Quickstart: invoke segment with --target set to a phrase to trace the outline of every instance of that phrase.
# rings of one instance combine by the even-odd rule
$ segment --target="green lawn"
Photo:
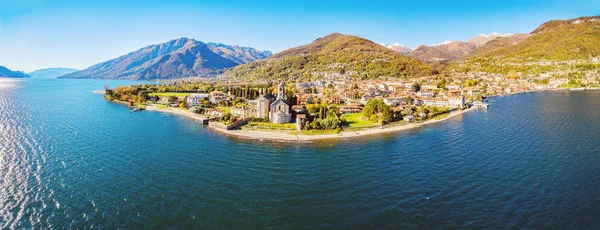
[[[167,105],[155,104],[155,107],[159,109],[167,109],[168,108]]]
[[[188,96],[191,94],[189,93],[179,93],[168,92],[164,93],[151,93],[147,95],[152,96],[165,96],[169,97],[172,96],[183,97]]]
[[[257,129],[276,130],[280,130],[282,129],[282,125],[280,124],[274,124],[270,122],[249,122],[248,124],[243,126],[242,129],[245,127],[245,128],[250,129]],[[296,128],[295,123],[285,123],[283,125],[283,130],[295,130]]]
[[[230,113],[231,112],[231,108],[229,107],[216,107],[216,109],[219,109],[225,112],[226,113]]]
[[[367,120],[363,120],[362,117],[362,113],[354,113],[352,114],[343,114],[342,116],[346,121],[349,126],[353,128],[376,126],[381,125],[381,123],[377,122],[377,123]]]

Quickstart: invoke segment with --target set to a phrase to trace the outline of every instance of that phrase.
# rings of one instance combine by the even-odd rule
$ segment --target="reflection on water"
[[[325,141],[310,144],[249,140],[220,135],[193,121],[175,116],[162,117],[161,113],[148,111],[132,113],[125,107],[105,101],[91,90],[133,82],[118,81],[33,79],[0,81],[12,85],[9,90],[0,90],[0,228],[247,228],[391,228],[575,228],[596,229],[600,227],[598,222],[600,189],[600,158],[598,140],[600,125],[600,91],[533,93],[496,98],[488,110],[476,110],[440,123],[405,132],[345,140]]]

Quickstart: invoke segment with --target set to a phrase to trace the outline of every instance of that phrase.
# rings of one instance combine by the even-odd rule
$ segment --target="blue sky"
[[[161,43],[179,37],[190,37],[199,40],[241,45],[278,52],[288,48],[312,42],[316,38],[335,32],[357,35],[377,42],[389,44],[400,43],[412,48],[422,44],[440,43],[446,40],[466,40],[482,33],[528,33],[544,22],[553,19],[567,19],[581,16],[600,15],[600,1],[569,1],[563,0],[535,1],[531,0],[511,1],[425,1],[329,1],[325,0],[285,1],[200,1],[113,0],[97,1],[65,0],[61,1],[45,0],[1,0],[0,15],[0,64],[14,70],[32,71],[39,68],[56,67],[70,67],[82,69],[94,64],[111,59],[151,44]]]

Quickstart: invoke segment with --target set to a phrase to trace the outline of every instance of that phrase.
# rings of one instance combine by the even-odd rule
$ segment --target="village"
[[[242,89],[244,84],[217,88],[213,87],[203,92],[154,92],[143,95],[136,89],[131,89],[141,96],[124,97],[118,92],[110,98],[128,102],[132,105],[139,105],[145,108],[174,110],[196,114],[205,118],[211,126],[223,129],[290,131],[301,131],[305,134],[327,134],[373,128],[423,122],[430,119],[440,119],[453,112],[475,107],[487,107],[485,99],[493,96],[544,90],[572,90],[595,89],[598,85],[597,73],[589,73],[576,81],[562,77],[558,74],[542,74],[533,76],[493,74],[481,73],[455,74],[450,78],[435,76],[417,78],[409,81],[393,79],[360,80],[341,74],[329,74],[317,81],[289,83],[285,82],[273,82],[264,86]]]

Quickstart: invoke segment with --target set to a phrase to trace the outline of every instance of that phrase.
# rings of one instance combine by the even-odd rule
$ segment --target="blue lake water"
[[[445,228],[561,228],[600,229],[600,91],[530,93],[495,98],[488,110],[477,110],[421,129],[380,136],[305,144],[248,140],[220,135],[189,119],[150,111],[132,113],[125,107],[105,101],[101,96],[90,92],[107,84],[113,86],[132,83],[124,81],[34,79],[18,80],[0,79],[0,228],[224,228],[231,229],[298,228],[302,229]]]

